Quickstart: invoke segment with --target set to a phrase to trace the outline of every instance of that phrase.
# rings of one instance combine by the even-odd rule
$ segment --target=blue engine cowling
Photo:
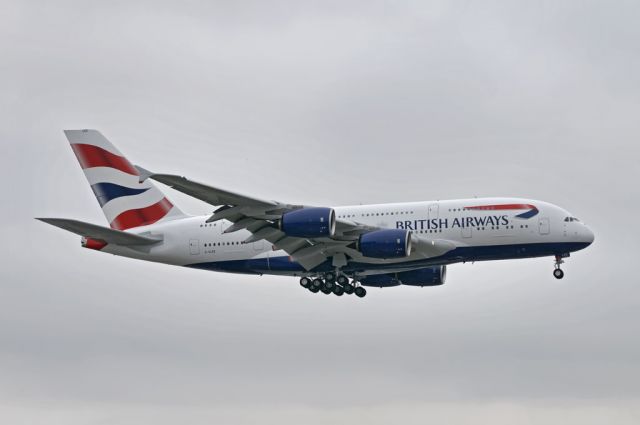
[[[336,222],[334,209],[329,208],[317,207],[311,208],[304,208],[288,212],[284,214],[279,222],[279,228],[286,234],[290,236],[306,238],[325,237],[330,237],[334,235]]]
[[[436,266],[404,272],[368,276],[360,280],[360,283],[365,286],[382,287],[388,287],[401,285],[418,286],[436,286],[444,284],[446,279],[446,266]]]
[[[357,248],[365,257],[389,259],[390,258],[398,258],[409,257],[411,250],[411,232],[404,229],[384,229],[366,233],[361,235],[357,243]]]

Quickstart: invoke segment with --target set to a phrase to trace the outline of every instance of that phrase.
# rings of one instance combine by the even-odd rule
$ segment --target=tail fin
[[[147,225],[157,222],[185,216],[185,214],[170,202],[158,188],[148,179],[140,184],[138,171],[98,130],[64,130],[65,134],[108,221],[112,229],[123,230]]]

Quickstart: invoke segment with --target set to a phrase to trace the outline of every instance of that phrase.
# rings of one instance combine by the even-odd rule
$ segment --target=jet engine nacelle
[[[382,287],[389,287],[401,285],[418,286],[436,286],[444,284],[446,279],[446,266],[436,266],[426,268],[403,272],[367,276],[361,279],[360,283],[365,286]]]
[[[387,259],[392,258],[401,258],[408,257],[411,252],[411,232],[404,229],[384,229],[370,232],[361,235],[357,243],[357,249],[362,255],[366,257]]]
[[[334,210],[330,208],[318,207],[304,208],[284,213],[279,221],[279,229],[289,236],[306,238],[325,237],[330,237],[334,235],[336,223],[335,214]]]

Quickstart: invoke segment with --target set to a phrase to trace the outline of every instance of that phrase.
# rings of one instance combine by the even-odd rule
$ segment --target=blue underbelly
[[[341,269],[345,272],[353,272],[365,270],[375,270],[396,269],[400,266],[416,268],[456,263],[458,262],[498,260],[550,256],[576,251],[588,247],[588,243],[538,243],[530,244],[499,245],[470,247],[459,247],[441,256],[428,259],[389,264],[372,264],[351,262]],[[292,260],[287,255],[278,257],[206,262],[187,265],[188,267],[209,270],[248,274],[288,273],[304,272],[305,270],[300,264]],[[333,269],[331,261],[328,260],[312,270],[316,272],[329,271]]]

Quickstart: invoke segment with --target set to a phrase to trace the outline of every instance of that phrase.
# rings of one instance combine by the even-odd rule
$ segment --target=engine
[[[288,212],[284,214],[279,222],[279,229],[289,236],[306,238],[325,237],[330,237],[334,235],[336,223],[335,214],[334,210],[330,208],[317,207],[311,208],[304,208]]]
[[[368,276],[361,279],[360,283],[365,286],[381,287],[388,287],[401,285],[418,286],[436,286],[444,284],[446,279],[446,266],[436,266],[404,272]]]
[[[369,232],[361,235],[356,245],[358,250],[366,257],[387,259],[392,258],[398,258],[409,257],[411,250],[411,232],[404,229],[386,229]]]

